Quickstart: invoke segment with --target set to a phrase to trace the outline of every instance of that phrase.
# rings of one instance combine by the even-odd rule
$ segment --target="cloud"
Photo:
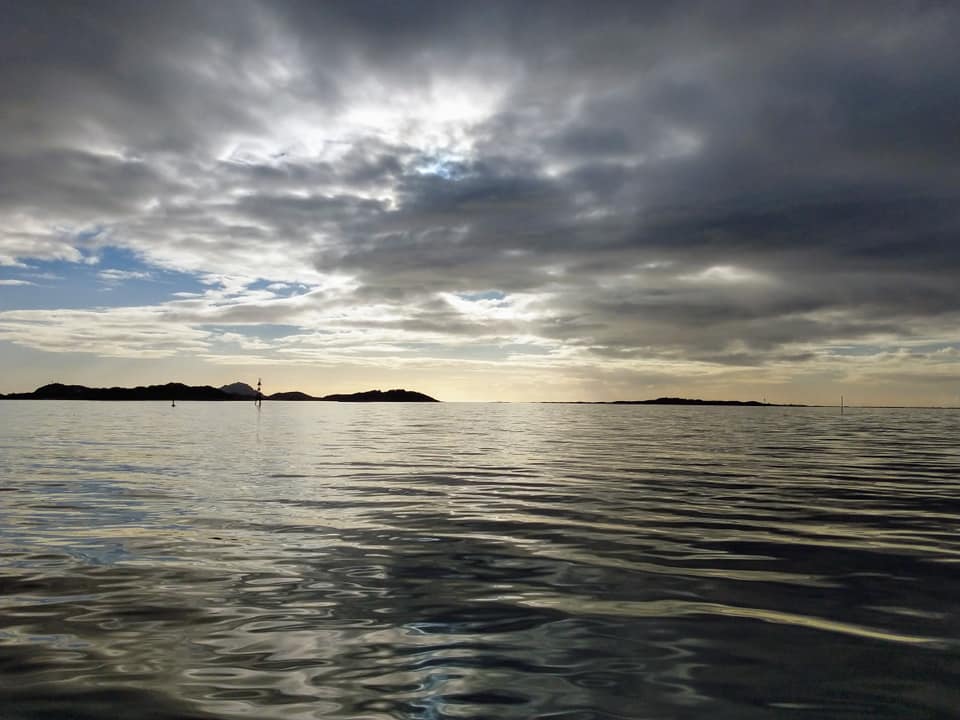
[[[144,271],[121,270],[119,269],[110,268],[102,270],[97,273],[98,278],[107,283],[117,283],[129,280],[148,280],[152,278],[152,273]]]
[[[148,269],[103,269],[98,277],[115,284],[167,268],[206,278],[211,292],[176,296],[161,306],[67,316],[106,355],[148,346],[159,352],[220,342],[198,329],[205,323],[286,323],[301,328],[295,339],[248,342],[245,349],[281,358],[314,357],[333,342],[355,356],[389,347],[428,363],[441,345],[471,363],[469,344],[524,343],[548,349],[551,361],[622,367],[665,361],[728,368],[794,367],[799,374],[842,345],[885,348],[916,341],[958,343],[960,247],[955,118],[960,112],[960,13],[948,5],[657,4],[603,1],[583,3],[175,3],[133,8],[35,3],[13,5],[0,38],[0,161],[6,179],[0,199],[0,264],[13,267],[38,260],[81,262],[112,246],[132,251]],[[5,312],[7,338],[49,350],[77,335],[30,336],[24,309]],[[172,329],[169,344],[155,344],[149,323]],[[502,300],[465,299],[494,291]]]
[[[32,310],[9,311],[0,313],[0,338],[26,347],[53,352],[63,351],[92,353],[107,357],[142,358],[158,358],[167,357],[183,352],[194,352],[205,350],[209,345],[209,334],[189,326],[161,322],[156,308],[133,308],[116,309],[40,311]]]

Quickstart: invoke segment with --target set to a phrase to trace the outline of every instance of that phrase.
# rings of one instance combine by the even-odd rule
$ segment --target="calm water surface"
[[[248,403],[121,403],[0,401],[0,715],[4,720],[159,718],[470,718],[582,720],[605,718],[958,718],[960,703],[960,411],[812,409],[540,405],[267,403],[260,413]]]

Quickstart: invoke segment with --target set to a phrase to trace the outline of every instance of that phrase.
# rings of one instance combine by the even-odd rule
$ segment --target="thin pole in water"
[[[843,415],[844,413],[844,399],[843,395],[841,395],[840,402],[840,414]]]
[[[258,408],[262,407],[262,400],[261,381],[260,377],[258,379],[257,390],[256,395],[255,404]]]

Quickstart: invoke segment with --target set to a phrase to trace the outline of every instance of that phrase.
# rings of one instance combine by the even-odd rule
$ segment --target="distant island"
[[[31,392],[0,395],[0,399],[39,400],[168,401],[250,401],[257,397],[257,391],[245,383],[237,382],[217,388],[210,386],[191,386],[180,383],[171,383],[130,388],[119,387],[101,388],[90,388],[85,386],[56,383],[45,385]],[[345,394],[334,394],[318,397],[301,392],[280,392],[263,396],[264,400],[294,401],[367,402],[440,402],[434,398],[419,392],[402,389],[392,389],[387,391],[375,390]]]
[[[615,405],[699,405],[722,406],[791,407],[808,407],[807,405],[770,403],[757,401],[723,400],[709,400],[672,397],[661,397],[656,399],[638,400],[592,401],[574,401],[565,404],[592,404]]]
[[[31,392],[0,394],[0,400],[92,400],[115,401],[251,401],[257,398],[257,390],[244,382],[235,382],[218,388],[211,386],[192,386],[180,383],[147,386],[98,388],[58,383],[47,384]],[[264,400],[275,401],[377,402],[440,402],[435,398],[416,391],[401,389],[377,390],[352,393],[339,393],[317,397],[298,391],[284,391],[262,396]],[[809,407],[805,405],[771,403],[756,401],[720,400],[708,400],[673,397],[661,397],[656,399],[638,400],[591,401],[549,401],[545,404],[638,405],[746,406],[753,407]]]

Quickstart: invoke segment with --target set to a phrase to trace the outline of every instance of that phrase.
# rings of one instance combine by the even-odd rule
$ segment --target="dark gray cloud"
[[[353,281],[349,302],[394,307],[403,318],[348,321],[452,336],[510,330],[594,352],[598,358],[673,358],[736,366],[813,361],[817,350],[843,341],[878,345],[927,336],[955,343],[960,307],[960,133],[960,11],[945,3],[349,2],[4,3],[0,45],[0,214],[0,258],[63,257],[63,229],[108,228],[90,242],[126,246],[152,262],[188,271],[290,280],[342,274]],[[491,290],[528,297],[529,315],[507,321],[469,319],[439,298]],[[284,322],[282,305],[229,311],[238,317]]]

